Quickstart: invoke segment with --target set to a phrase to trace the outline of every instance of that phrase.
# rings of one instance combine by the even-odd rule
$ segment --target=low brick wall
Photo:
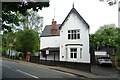
[[[41,64],[53,66],[58,66],[65,67],[73,69],[82,70],[87,72],[91,72],[91,64],[89,63],[82,63],[74,62],[60,61],[46,60],[39,60],[38,56],[31,56],[30,58],[30,62]]]

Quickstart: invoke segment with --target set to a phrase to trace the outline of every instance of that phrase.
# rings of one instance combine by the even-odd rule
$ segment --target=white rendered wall
[[[41,37],[40,42],[40,49],[46,48],[49,47],[59,47],[60,43],[59,45],[60,41],[59,43],[60,40],[59,39],[60,36],[52,36],[48,37]]]
[[[52,36],[48,37],[41,37],[40,41],[41,39],[40,44],[40,49],[42,49],[50,47],[59,47],[60,45],[60,41],[59,37],[61,36]],[[52,53],[48,54],[47,55],[47,60],[54,60],[54,54]],[[59,54],[57,52],[55,55],[55,60],[59,60],[59,56],[58,58]],[[45,60],[45,57],[42,56],[42,54],[40,54],[40,58],[41,60]]]
[[[86,26],[75,14],[71,14],[68,19],[62,27],[60,31],[60,60],[63,61],[70,61],[72,60],[65,58],[67,57],[65,44],[83,44],[83,48],[82,46],[83,50],[82,59],[77,59],[77,62],[90,63],[90,59],[89,48],[89,30]],[[68,30],[74,30],[75,29],[80,29],[80,39],[72,40],[68,40]],[[64,58],[61,57],[64,56]]]

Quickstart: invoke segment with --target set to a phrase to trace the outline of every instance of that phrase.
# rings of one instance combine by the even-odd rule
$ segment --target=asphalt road
[[[37,79],[44,78],[48,79],[46,78],[50,79],[51,78],[52,80],[55,79],[70,80],[71,78],[71,80],[76,79],[78,80],[79,79],[81,80],[80,77],[77,76],[72,74],[63,72],[57,71],[47,68],[43,67],[39,67],[31,64],[32,63],[20,63],[6,60],[2,60],[2,66],[1,64],[2,68],[2,76],[3,80],[5,78],[15,78],[30,79]]]

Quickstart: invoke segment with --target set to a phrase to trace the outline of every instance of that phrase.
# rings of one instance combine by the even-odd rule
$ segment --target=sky
[[[118,11],[118,26],[120,29],[120,11]],[[120,1],[118,4],[118,8],[120,9]]]
[[[44,25],[43,23],[44,27],[46,25],[50,25],[55,14],[55,19],[57,22],[57,24],[61,24],[64,20],[72,8],[73,3],[74,1],[74,6],[75,8],[78,12],[90,26],[90,32],[91,34],[98,30],[100,26],[102,26],[106,24],[116,24],[114,25],[118,26],[118,4],[111,6],[110,6],[105,2],[101,2],[98,0],[50,0],[50,6],[46,8],[44,8],[38,12],[39,15],[44,17]]]

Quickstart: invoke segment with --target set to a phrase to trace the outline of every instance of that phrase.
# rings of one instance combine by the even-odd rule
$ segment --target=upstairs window
[[[68,39],[80,39],[80,29],[76,29],[78,30],[68,30]]]

